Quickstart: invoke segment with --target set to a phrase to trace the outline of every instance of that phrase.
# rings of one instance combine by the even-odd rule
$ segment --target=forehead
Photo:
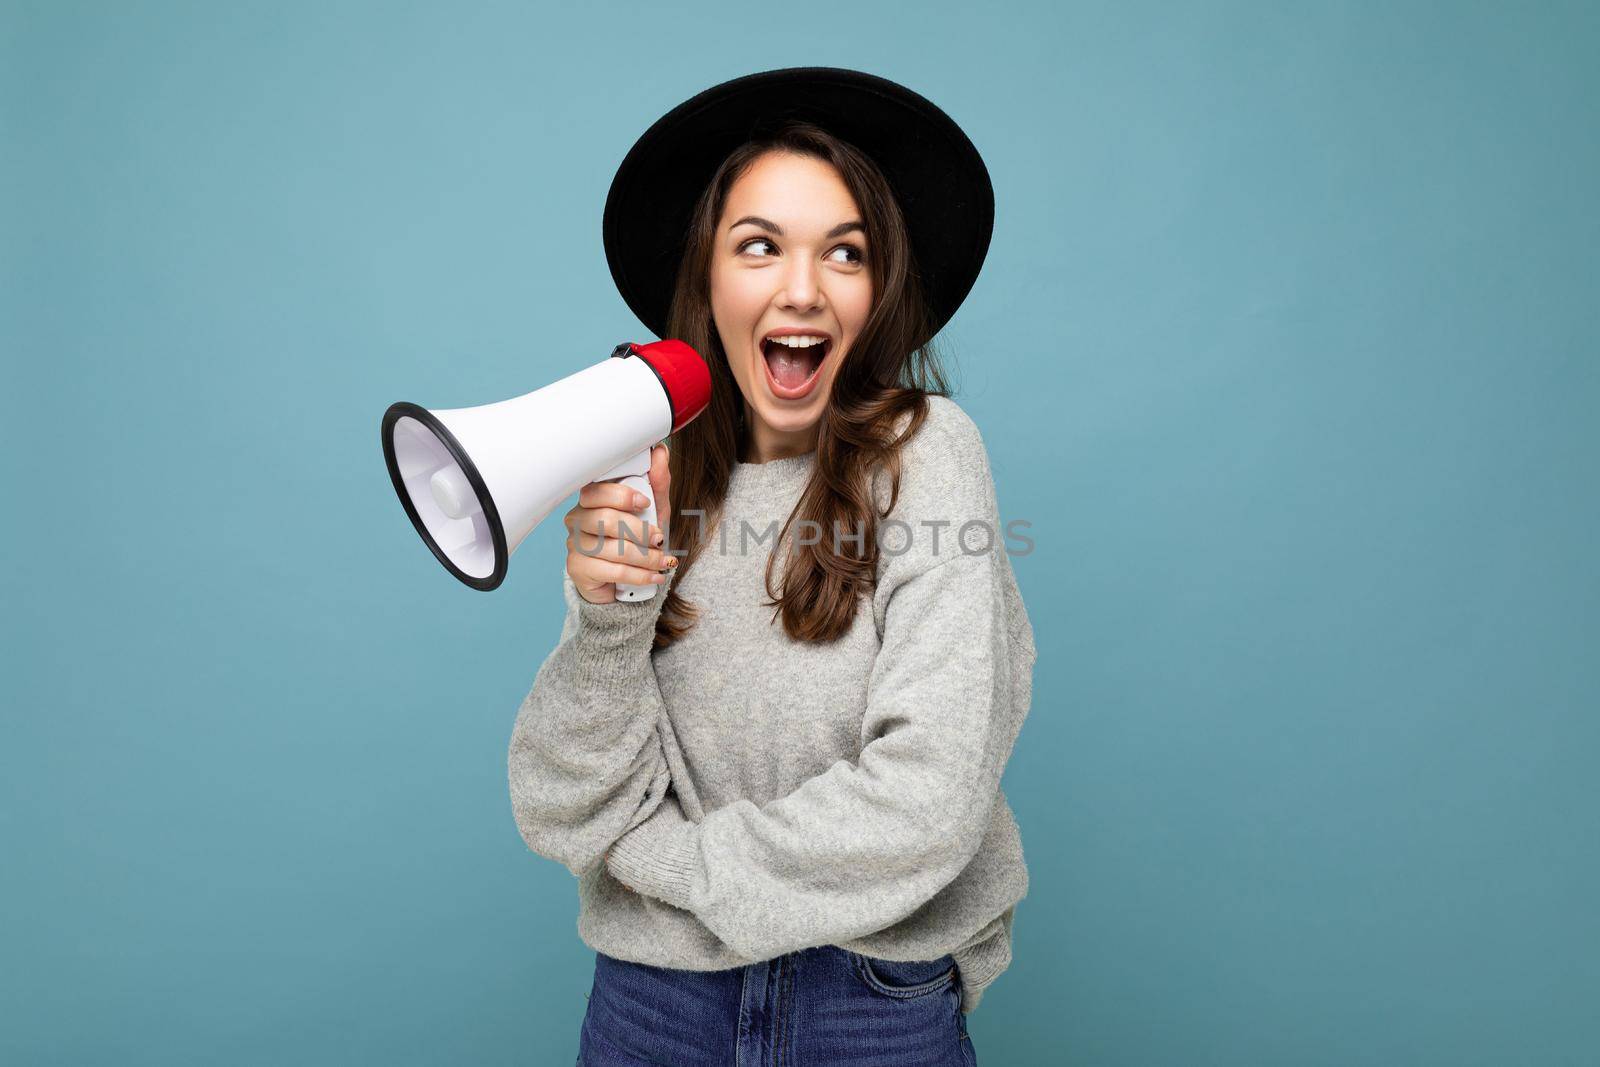
[[[748,214],[758,215],[773,221],[788,233],[826,232],[840,222],[860,217],[859,208],[839,173],[830,163],[807,156],[770,152],[757,159],[730,189],[719,225],[726,228],[728,222]]]

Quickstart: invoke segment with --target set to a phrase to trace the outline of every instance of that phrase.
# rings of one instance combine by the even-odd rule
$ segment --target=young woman
[[[514,817],[528,846],[579,876],[579,935],[598,955],[580,1042],[580,1064],[974,1065],[965,1017],[1011,959],[1012,918],[1028,884],[1017,826],[998,784],[1030,701],[1034,640],[1007,555],[986,452],[975,424],[948,396],[929,342],[972,287],[992,232],[992,193],[980,158],[952,120],[911,90],[857,71],[800,67],[749,76],[706,91],[654,124],[623,162],[606,203],[607,258],[624,298],[658,336],[683,339],[706,357],[714,378],[710,407],[656,452],[651,478],[661,530],[642,530],[635,493],[617,483],[589,484],[567,516],[566,625],[517,716],[508,759]],[[663,582],[651,601],[617,602],[614,583]]]

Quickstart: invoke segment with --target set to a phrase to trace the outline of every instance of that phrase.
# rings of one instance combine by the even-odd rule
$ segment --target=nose
[[[790,311],[803,312],[822,307],[822,301],[819,268],[805,256],[791,256],[785,266],[779,301],[780,306]]]

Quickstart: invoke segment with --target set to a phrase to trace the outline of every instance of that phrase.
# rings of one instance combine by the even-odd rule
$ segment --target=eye
[[[838,261],[854,265],[862,263],[864,259],[864,253],[857,245],[846,243],[835,247],[830,253],[845,251],[852,253],[855,258]],[[768,245],[776,248],[775,244],[769,239],[764,237],[756,237],[743,242],[736,251],[743,252],[755,245]]]

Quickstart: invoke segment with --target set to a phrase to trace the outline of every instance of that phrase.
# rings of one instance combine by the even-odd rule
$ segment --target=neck
[[[802,431],[791,433],[779,432],[757,421],[752,426],[742,462],[760,464],[800,456],[815,450],[819,429],[814,425]]]

